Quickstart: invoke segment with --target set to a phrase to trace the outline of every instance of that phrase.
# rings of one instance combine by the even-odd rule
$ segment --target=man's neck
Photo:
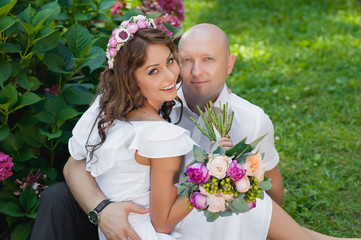
[[[197,101],[193,101],[189,100],[185,95],[185,98],[187,105],[190,110],[198,115],[200,115],[199,111],[198,111],[197,107],[198,105],[203,112],[204,112],[206,105],[209,104],[209,101],[215,102],[215,100],[219,97],[217,96],[216,98],[212,99],[197,99]]]

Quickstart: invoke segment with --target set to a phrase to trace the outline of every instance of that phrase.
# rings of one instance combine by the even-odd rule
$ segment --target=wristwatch
[[[108,199],[106,199],[101,202],[93,209],[88,212],[88,217],[91,223],[97,225],[99,220],[99,215],[102,210],[109,204],[113,202]]]

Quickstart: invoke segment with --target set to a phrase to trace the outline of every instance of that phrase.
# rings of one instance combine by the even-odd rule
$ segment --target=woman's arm
[[[183,157],[172,157],[168,158],[163,158],[151,159],[151,181],[150,204],[150,214],[153,226],[157,232],[166,233],[171,232],[174,228],[192,209],[189,209],[187,202],[188,198],[181,196],[177,196],[177,188],[174,184],[179,181],[180,170]]]

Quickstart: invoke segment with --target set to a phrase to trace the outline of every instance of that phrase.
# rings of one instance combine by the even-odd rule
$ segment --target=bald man
[[[223,104],[228,102],[230,110],[235,112],[233,124],[229,134],[234,143],[246,138],[250,142],[267,133],[267,137],[258,145],[260,152],[265,152],[266,176],[272,179],[273,188],[268,192],[273,199],[281,205],[283,197],[282,177],[278,167],[279,156],[274,146],[272,122],[262,109],[227,91],[226,78],[232,71],[236,57],[230,54],[228,39],[225,33],[219,28],[210,24],[199,24],[189,29],[182,37],[179,44],[179,51],[181,58],[181,75],[183,79],[183,85],[178,92],[178,96],[184,101],[183,116],[179,125],[189,130],[193,139],[204,149],[209,149],[210,143],[208,139],[201,134],[190,119],[190,115],[202,125],[202,119],[198,114],[197,105],[203,108],[211,99],[217,108],[220,100]],[[53,186],[43,192],[31,239],[97,239],[96,226],[91,224],[87,219],[86,213],[93,209],[106,198],[97,185],[94,179],[85,169],[85,161],[77,161],[70,157],[64,168],[64,174],[67,184],[61,183]],[[270,218],[261,223],[254,222],[263,218],[268,206],[257,200],[257,207],[249,213],[220,219],[213,223],[206,223],[203,213],[198,213],[195,209],[190,215],[189,219],[179,224],[179,232],[185,226],[191,228],[193,221],[205,223],[203,226],[210,238],[218,239],[217,236],[225,236],[223,231],[230,231],[232,227],[249,231],[254,227],[267,230]],[[128,202],[109,204],[100,211],[98,224],[108,239],[129,239],[136,240],[140,239],[130,226],[127,220],[129,212],[145,213],[149,210]],[[96,119],[98,102],[96,100],[82,117]],[[170,119],[177,121],[181,112],[181,105],[175,105]],[[202,234],[203,239],[206,235],[194,228],[186,233],[196,239],[197,234]],[[192,160],[188,157],[186,161]],[[235,216],[238,219],[232,220]],[[260,236],[264,236],[264,232]]]

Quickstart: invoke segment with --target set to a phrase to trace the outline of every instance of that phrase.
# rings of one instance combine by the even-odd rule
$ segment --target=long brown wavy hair
[[[156,29],[141,29],[136,32],[122,47],[117,53],[115,60],[113,69],[106,69],[101,75],[101,80],[98,87],[96,96],[100,95],[99,108],[99,113],[96,120],[93,125],[86,144],[86,148],[90,149],[90,157],[89,162],[93,157],[94,151],[100,147],[106,140],[106,129],[111,126],[116,119],[123,121],[127,114],[133,110],[143,107],[147,100],[143,95],[139,87],[134,74],[137,69],[144,65],[147,58],[147,49],[150,44],[165,44],[171,51],[179,65],[179,62],[175,46],[171,39],[164,30]],[[170,123],[170,114],[175,103],[173,100],[164,102],[159,110],[159,114]],[[94,144],[88,144],[90,135],[94,128],[96,123],[101,142]],[[176,100],[182,104],[182,101],[176,96]],[[178,77],[178,83],[181,77]]]

